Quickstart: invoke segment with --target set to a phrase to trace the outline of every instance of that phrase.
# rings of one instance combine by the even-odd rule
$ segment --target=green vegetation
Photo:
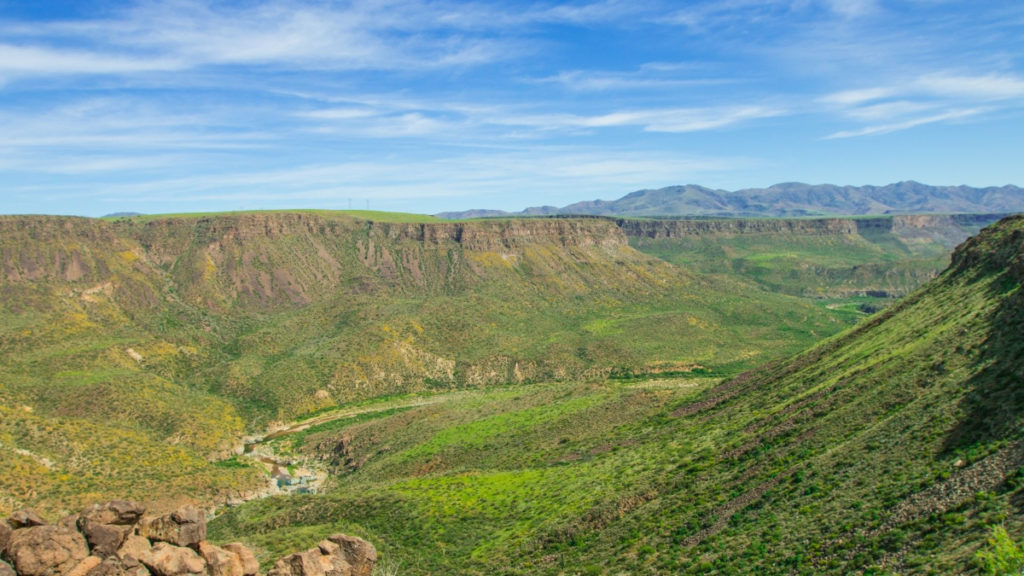
[[[1012,540],[1004,527],[1000,526],[995,526],[985,548],[977,552],[976,557],[977,562],[983,574],[994,576],[1015,576],[1024,572],[1024,547]]]
[[[312,209],[291,209],[287,210],[257,210],[222,212],[197,212],[153,215],[145,214],[129,216],[113,216],[102,218],[107,221],[130,220],[138,222],[149,222],[170,219],[197,219],[230,216],[257,215],[290,214],[297,213],[315,215],[325,218],[353,218],[378,222],[401,223],[436,223],[440,220],[430,215],[407,213],[363,210],[334,210]]]
[[[871,320],[800,355],[721,382],[693,380],[640,381],[634,384],[548,384],[491,390],[309,436],[301,448],[315,454],[343,443],[329,492],[314,496],[269,499],[229,510],[212,525],[218,539],[243,538],[275,555],[308,545],[331,530],[346,530],[371,539],[407,573],[519,574],[620,573],[683,574],[943,574],[1004,568],[1021,550],[1001,538],[982,548],[995,524],[1012,534],[1024,533],[1024,377],[1019,360],[1024,356],[1024,252],[1024,217],[985,231],[957,255],[950,269],[935,282]]]
[[[870,297],[874,306],[885,306],[894,298],[908,294],[935,276],[947,266],[951,249],[992,221],[995,217],[897,216],[840,219],[738,220],[665,221],[627,225],[631,245],[642,251],[704,275],[740,276],[770,291],[815,299],[843,299]]]
[[[266,441],[292,473],[315,461],[332,471],[323,492],[272,497],[226,510],[210,528],[215,539],[248,541],[270,558],[311,545],[331,531],[366,536],[405,574],[706,574],[949,573],[988,569],[1016,553],[1000,539],[982,548],[994,525],[1015,536],[1024,532],[1024,382],[1022,217],[988,229],[956,254],[948,271],[904,300],[837,336],[876,302],[823,283],[822,297],[794,292],[793,267],[804,258],[826,269],[851,268],[834,254],[848,252],[860,271],[875,262],[911,269],[888,236],[844,235],[841,240],[722,240],[721,244],[752,265],[713,273],[709,245],[629,246],[618,222],[602,219],[510,219],[452,223],[364,220],[337,213],[300,212],[96,220],[40,217],[0,217],[0,513],[29,504],[52,516],[112,497],[134,497],[164,508],[186,499],[213,503],[257,493],[266,481],[258,465],[236,453],[241,435],[306,417],[305,426]]]

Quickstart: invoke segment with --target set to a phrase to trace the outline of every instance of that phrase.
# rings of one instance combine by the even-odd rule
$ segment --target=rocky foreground
[[[260,566],[254,553],[240,542],[217,546],[206,541],[206,522],[204,513],[195,507],[185,507],[166,515],[147,515],[144,507],[134,502],[120,500],[91,506],[78,515],[67,516],[52,526],[30,510],[20,510],[0,524],[0,576],[259,576]],[[357,537],[335,534],[320,542],[316,548],[282,558],[275,563],[265,576],[370,576],[377,561],[377,552],[373,545]]]

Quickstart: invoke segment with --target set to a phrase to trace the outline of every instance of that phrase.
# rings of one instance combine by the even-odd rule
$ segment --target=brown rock
[[[268,571],[267,576],[325,576],[325,572],[324,567],[321,562],[322,555],[319,550],[315,549],[299,553],[292,554],[277,561],[273,567]]]
[[[130,558],[135,562],[142,558],[144,554],[148,553],[152,547],[151,543],[147,538],[132,534],[125,539],[125,541],[117,551],[116,556],[121,560],[126,561]]]
[[[80,514],[79,523],[114,525],[125,525],[134,526],[140,519],[145,511],[145,507],[135,502],[124,500],[116,500],[101,504],[95,504],[86,509]]]
[[[12,567],[4,561],[0,560],[0,576],[17,576],[16,573]]]
[[[66,574],[66,576],[85,576],[92,570],[102,563],[102,559],[97,556],[90,555],[77,564],[73,569]]]
[[[23,509],[14,512],[6,521],[9,526],[15,530],[29,527],[46,525],[48,523],[34,512],[27,509]]]
[[[103,504],[96,504],[84,510],[77,519],[77,525],[79,529],[85,536],[90,548],[94,554],[103,558],[114,554],[123,543],[141,517],[145,510],[140,504],[123,500],[116,500]]]
[[[322,555],[319,560],[324,570],[325,576],[350,576],[352,572],[350,564],[345,559],[344,553],[339,545],[328,540],[324,540],[318,544],[318,548]]]
[[[102,558],[115,554],[135,527],[132,526],[125,526],[102,524],[88,524],[80,530],[85,537],[93,554]]]
[[[180,546],[189,546],[195,548],[206,536],[206,522],[204,513],[193,506],[186,506],[170,514],[158,517],[144,517],[140,520],[138,533],[155,542],[165,542]]]
[[[5,522],[0,522],[0,555],[2,555],[10,538],[12,532],[12,528]]]
[[[155,576],[186,576],[190,574],[204,574],[206,569],[206,562],[190,548],[176,546],[163,542],[158,542],[139,559]]]
[[[238,555],[223,548],[218,547],[205,541],[199,542],[199,554],[206,562],[208,576],[244,576],[244,572],[242,563]]]
[[[88,547],[83,536],[76,531],[60,526],[43,526],[39,525],[15,530],[11,536],[7,548],[8,557],[20,576],[51,576],[55,574],[66,575],[88,556]]]
[[[90,571],[86,576],[150,576],[149,570],[133,557],[127,557],[123,560],[117,556],[109,556],[99,565]]]
[[[360,538],[343,534],[336,534],[328,537],[328,540],[339,545],[343,551],[345,560],[351,566],[352,576],[370,576],[378,559],[377,551],[371,543]]]
[[[259,572],[259,563],[254,554],[248,547],[240,543],[230,543],[223,546],[224,549],[235,554],[241,562],[244,576],[256,576]]]

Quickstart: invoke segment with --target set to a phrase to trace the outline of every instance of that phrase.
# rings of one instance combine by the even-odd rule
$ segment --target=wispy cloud
[[[817,100],[851,120],[873,123],[857,129],[839,131],[829,135],[826,139],[845,138],[890,133],[923,125],[981,116],[1009,107],[1024,107],[1024,79],[1013,75],[1001,74],[971,75],[944,72],[927,73],[900,85],[880,86],[836,92],[822,97]]]
[[[735,83],[735,79],[707,77],[691,74],[697,66],[680,64],[657,63],[650,65],[645,65],[636,70],[623,72],[599,70],[577,70],[563,71],[556,75],[540,79],[540,82],[558,84],[572,91],[587,92],[597,92],[627,90],[677,90],[681,88],[707,86]]]
[[[978,115],[984,112],[984,109],[968,109],[966,110],[956,110],[934,115],[914,118],[907,120],[890,124],[874,125],[855,130],[836,132],[825,137],[825,139],[839,139],[882,134],[905,130],[919,126],[960,119]]]
[[[912,88],[940,97],[959,98],[988,101],[993,100],[1024,99],[1024,78],[1017,76],[1005,74],[967,75],[942,72],[921,76],[914,82]]]
[[[697,108],[663,108],[626,110],[587,116],[570,114],[516,115],[492,118],[492,122],[515,126],[526,126],[544,130],[609,128],[635,126],[651,132],[694,132],[724,127],[751,120],[780,116],[787,113],[784,109],[772,107],[756,106],[732,106]]]
[[[348,199],[371,199],[376,203],[389,201],[472,197],[493,207],[514,208],[524,189],[532,189],[547,194],[551,202],[567,203],[578,199],[578,189],[594,196],[618,195],[624,189],[695,180],[710,175],[747,168],[756,161],[744,158],[686,156],[673,153],[652,151],[604,151],[555,147],[531,148],[492,154],[473,153],[402,162],[400,169],[389,159],[309,165],[254,171],[222,171],[168,179],[157,178],[110,185],[98,190],[79,184],[104,211],[110,206],[131,208],[133,202],[146,197],[162,197],[165,211],[173,209],[175,204],[186,206],[197,201],[255,208],[313,205],[343,207]]]
[[[318,3],[307,4],[275,0],[250,4],[212,4],[191,0],[177,0],[168,2],[145,1],[132,6],[111,17],[83,22],[42,22],[30,27],[0,24],[0,29],[9,42],[0,46],[0,78],[57,75],[124,74],[139,72],[196,69],[212,66],[242,65],[316,69],[354,70],[365,69],[402,70],[471,65],[502,60],[517,52],[510,43],[469,30],[462,34],[431,34],[452,25],[444,20],[444,10],[424,2],[404,1],[378,2],[358,1],[337,6]]]

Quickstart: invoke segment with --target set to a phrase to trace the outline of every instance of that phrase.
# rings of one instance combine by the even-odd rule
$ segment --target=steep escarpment
[[[950,251],[982,227],[998,220],[1000,214],[974,215],[905,215],[855,218],[778,219],[644,220],[619,220],[619,224],[630,238],[631,245],[642,251],[706,274],[720,274],[726,271],[743,276],[773,291],[813,298],[844,298],[867,295],[892,298],[907,294],[937,275],[947,264]]]
[[[399,223],[364,221],[306,213],[257,213],[206,217],[140,221],[130,220],[120,223],[119,232],[145,248],[148,257],[166,269],[183,296],[194,303],[217,309],[308,305],[341,290],[364,292],[395,290],[436,292],[471,285],[474,278],[486,274],[478,260],[463,258],[468,253],[496,253],[508,259],[521,257],[524,250],[539,246],[551,246],[566,250],[612,250],[626,246],[624,236],[610,223],[593,220],[524,221],[516,220],[464,223]]]

